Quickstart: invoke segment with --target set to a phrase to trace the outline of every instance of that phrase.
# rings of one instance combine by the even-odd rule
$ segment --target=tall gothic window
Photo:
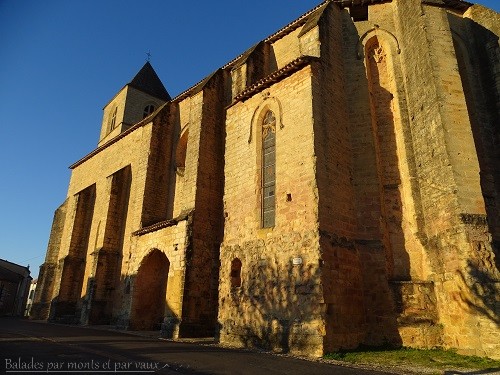
[[[273,112],[269,110],[265,114],[262,125],[262,227],[267,228],[274,227],[275,223],[275,186],[276,164],[276,120]]]

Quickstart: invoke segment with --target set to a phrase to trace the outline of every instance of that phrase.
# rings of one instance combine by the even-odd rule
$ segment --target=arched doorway
[[[169,261],[165,254],[156,248],[144,258],[140,266],[135,279],[130,320],[130,328],[134,330],[155,330],[160,328],[159,324],[161,323],[164,315],[166,296],[167,281],[169,269]]]

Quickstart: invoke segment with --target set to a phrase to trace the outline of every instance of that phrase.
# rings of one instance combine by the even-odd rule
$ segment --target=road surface
[[[388,373],[376,371],[356,369],[254,351],[227,349],[214,345],[168,341],[142,335],[85,327],[52,324],[8,317],[0,317],[0,372],[8,374],[175,374],[218,374],[245,375],[249,374],[292,375],[383,375]]]

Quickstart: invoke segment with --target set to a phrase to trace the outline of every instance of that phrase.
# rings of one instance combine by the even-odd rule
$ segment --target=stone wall
[[[80,192],[74,197],[73,214],[69,231],[68,246],[68,253],[64,257],[60,257],[57,265],[61,280],[55,293],[52,317],[57,320],[68,321],[72,322],[78,320],[81,307],[80,293],[84,281],[85,273],[85,266],[89,244],[91,224],[94,212],[96,197],[96,190],[95,183]]]
[[[217,298],[219,267],[219,250],[222,237],[223,218],[222,209],[222,193],[224,181],[223,167],[224,131],[224,117],[223,102],[219,99],[224,96],[224,76],[220,70],[203,84],[203,90],[190,97],[189,132],[186,154],[185,167],[183,171],[183,187],[182,202],[184,209],[194,209],[189,244],[186,249],[186,268],[182,310],[182,320],[179,334],[184,337],[195,336],[213,336],[215,332],[217,312]]]
[[[464,353],[495,356],[499,349],[488,344],[498,339],[498,329],[491,326],[496,324],[488,314],[479,314],[464,303],[464,297],[472,292],[463,282],[462,277],[469,278],[475,274],[467,265],[477,256],[460,218],[463,212],[481,216],[485,211],[485,185],[480,179],[487,171],[481,163],[481,150],[474,132],[474,113],[480,112],[480,107],[468,106],[466,102],[467,89],[463,88],[463,68],[460,72],[460,53],[455,50],[458,42],[453,42],[452,26],[462,21],[456,20],[457,14],[440,7],[424,6],[418,11],[420,4],[412,6],[395,2],[398,17],[397,30],[402,49],[402,62],[408,78],[407,101],[410,115],[413,147],[417,169],[416,175],[420,192],[423,242],[428,258],[428,280],[434,282],[439,323],[443,333],[440,337],[444,346],[459,347]],[[490,238],[483,236],[486,258],[494,257]],[[497,271],[490,261],[489,273],[492,280],[496,278]],[[415,339],[406,335],[403,341]],[[424,54],[430,59],[417,59]]]
[[[119,282],[123,257],[123,245],[130,192],[131,180],[131,170],[129,166],[112,175],[108,180],[110,198],[104,230],[104,240],[103,247],[94,250],[88,259],[92,264],[91,276],[87,281],[87,295],[82,310],[81,322],[87,324],[109,324],[112,319],[112,312],[115,295]]]
[[[289,350],[293,352],[321,352],[324,329],[322,318],[321,291],[319,280],[319,238],[317,230],[317,188],[314,175],[315,165],[312,122],[311,67],[307,66],[291,76],[254,95],[244,102],[237,102],[226,111],[226,141],[224,207],[225,225],[224,239],[221,249],[221,262],[219,288],[219,323],[221,327],[220,338],[222,342],[246,346],[262,346],[278,350]],[[261,228],[261,180],[262,120],[269,109],[275,116],[274,130],[276,134],[276,225],[272,228]],[[236,259],[241,260],[241,286],[231,286],[231,263]],[[288,95],[291,89],[295,95]]]
[[[125,107],[127,94],[128,86],[120,91],[113,99],[113,100],[104,107],[103,114],[103,118],[100,135],[99,139],[98,146],[100,146],[116,136],[122,132],[122,126],[124,122]],[[115,128],[112,128],[112,118],[116,108]]]
[[[60,282],[56,278],[56,270],[58,257],[60,249],[61,238],[66,214],[66,201],[55,211],[45,260],[40,267],[37,285],[38,289],[34,299],[30,315],[30,318],[35,319],[48,319],[50,310],[50,305],[52,301],[54,286]]]
[[[492,273],[482,276],[481,285],[487,286],[481,301],[485,315],[482,332],[483,347],[468,333],[474,324],[467,319],[449,324],[450,291],[461,284],[455,275],[472,256],[467,232],[458,221],[461,211],[484,212],[484,194],[490,216],[495,217],[496,207],[488,196],[496,196],[495,183],[485,176],[490,168],[480,150],[476,153],[479,133],[488,142],[495,142],[494,130],[474,130],[467,120],[473,111],[462,94],[463,76],[444,73],[461,70],[450,26],[457,13],[445,9],[395,1],[369,6],[368,20],[353,22],[346,12],[333,6],[314,15],[319,28],[309,19],[303,28],[294,26],[287,35],[283,30],[268,39],[279,69],[294,57],[294,51],[308,51],[313,56],[321,56],[320,64],[311,64],[314,131],[315,176],[321,256],[315,274],[322,294],[317,331],[324,335],[323,350],[354,347],[360,344],[379,345],[388,343],[427,347],[438,345],[459,347],[468,352],[491,355],[495,352],[496,329],[491,297],[494,293],[496,275],[492,261],[482,268]],[[282,234],[291,233],[277,223],[273,231],[258,229],[260,212],[259,179],[259,113],[266,105],[256,103],[257,95],[274,100],[278,83],[246,95],[244,104],[238,102],[229,107],[226,124],[225,238],[221,251],[220,308],[221,340],[246,345],[261,345],[275,349],[290,349],[290,327],[284,328],[286,319],[278,313],[267,319],[265,303],[252,300],[250,289],[267,293],[245,273],[273,274],[266,267],[269,262],[279,269],[280,262],[263,256],[268,241],[279,229]],[[495,234],[496,221],[491,218],[480,245],[471,245],[484,250],[487,259],[492,259],[493,251],[487,233]],[[251,126],[247,143],[256,142],[256,150],[245,150],[235,146],[245,138],[241,128],[243,123]],[[283,103],[296,93],[290,84],[288,94],[279,98],[279,110],[286,114]],[[287,181],[277,171],[277,221],[280,213],[279,184]],[[245,92],[244,82],[234,81],[233,95]],[[263,315],[260,327],[241,316]],[[490,161],[498,157],[490,144],[487,152]],[[495,66],[494,53],[489,52],[489,65]],[[477,314],[456,304],[457,311]],[[495,70],[485,70],[483,76],[495,76]],[[443,280],[448,278],[449,289],[443,290]],[[277,154],[279,159],[279,134],[277,129]],[[286,289],[294,282],[284,280]],[[263,306],[258,313],[251,306]],[[237,197],[253,198],[237,202]],[[430,55],[430,60],[417,58]],[[245,63],[236,69],[245,69]],[[293,140],[287,143],[293,149]]]
[[[324,339],[324,352],[357,347],[364,337],[365,321],[361,267],[359,254],[352,241],[355,231],[354,189],[351,181],[353,170],[352,148],[349,136],[349,128],[346,91],[346,77],[341,53],[342,47],[342,11],[336,7],[329,7],[322,15],[322,19],[319,24],[321,45],[321,56],[320,63],[314,65],[313,78],[313,106],[315,154],[317,162],[315,177],[318,185],[319,208],[318,212],[321,256],[321,283],[323,291],[324,317],[326,328]]]
[[[137,305],[142,305],[142,294],[150,291],[143,290],[135,295],[135,280],[144,259],[155,250],[161,251],[165,256],[169,264],[167,275],[165,296],[158,303],[164,305],[163,331],[170,337],[179,337],[179,327],[182,317],[182,308],[187,260],[186,254],[188,250],[190,228],[189,217],[184,217],[174,224],[162,225],[157,229],[153,227],[136,233],[133,236],[126,269],[122,271],[123,286],[117,300],[122,302],[115,308],[114,315],[117,322],[124,326],[129,326],[130,311]],[[147,269],[142,270],[147,273]]]

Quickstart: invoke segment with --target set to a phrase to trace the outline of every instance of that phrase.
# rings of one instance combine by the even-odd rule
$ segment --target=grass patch
[[[391,366],[398,366],[423,367],[440,370],[451,369],[474,369],[478,370],[495,369],[500,370],[500,361],[481,357],[460,355],[452,350],[432,349],[428,350],[420,349],[406,348],[396,349],[364,348],[351,351],[341,351],[325,355],[324,359],[331,359],[356,364],[375,364]]]

